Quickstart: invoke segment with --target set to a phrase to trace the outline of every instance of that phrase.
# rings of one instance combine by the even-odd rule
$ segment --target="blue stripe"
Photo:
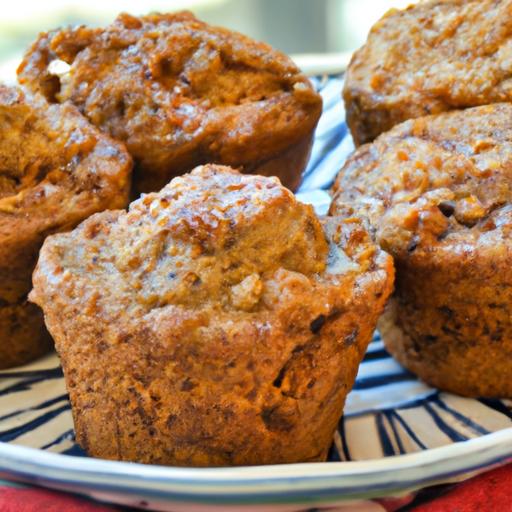
[[[424,407],[425,403],[434,399],[439,395],[439,391],[432,389],[432,392],[428,396],[424,396],[420,398],[409,400],[405,403],[399,405],[401,406],[396,407],[395,410],[407,410],[420,407]]]
[[[393,374],[389,375],[378,375],[358,378],[353,388],[355,390],[362,390],[374,388],[402,382],[412,381],[416,381],[417,379],[413,374],[404,370],[402,373]]]
[[[395,413],[391,410],[389,411],[384,411],[383,413],[392,429],[398,449],[400,454],[405,454],[406,452],[403,445],[399,434],[395,424],[393,414]]]
[[[325,141],[331,140],[333,136],[337,134],[339,135],[344,134],[343,139],[348,132],[347,126],[343,123],[337,123],[332,125],[325,128],[321,133],[317,133],[317,140],[325,145]]]
[[[305,500],[313,501],[319,499],[323,501],[342,499],[352,496],[360,497],[361,493],[368,493],[368,486],[363,481],[358,485],[340,487],[335,486],[313,489],[300,489],[301,481],[311,482],[317,480],[313,477],[297,478],[291,479],[295,485],[287,492],[266,490],[259,493],[232,493],[221,495],[217,493],[207,493],[199,494],[191,492],[162,490],[154,487],[150,488],[143,485],[133,485],[120,487],[118,483],[112,484],[95,481],[91,483],[74,480],[67,478],[54,478],[45,476],[43,465],[38,474],[18,472],[10,472],[25,481],[42,484],[42,482],[75,487],[76,493],[89,489],[99,492],[121,493],[137,497],[144,496],[145,499],[179,501],[195,504],[199,503],[209,505],[213,503],[236,505],[291,504],[304,505]],[[447,471],[441,469],[437,475],[411,479],[390,480],[372,486],[371,490],[375,497],[380,491],[387,490],[398,491],[427,485],[437,481],[441,478],[448,478],[510,460],[511,456],[509,453],[485,462]],[[255,484],[263,485],[266,480],[260,479]],[[221,485],[218,480],[210,484],[217,487]],[[270,483],[279,479],[268,479]],[[243,482],[244,486],[252,483]]]
[[[343,140],[346,135],[346,128],[345,126],[342,132],[336,131],[323,143],[322,148],[326,151],[330,151],[337,147]],[[310,176],[310,175],[315,173],[320,163],[322,163],[325,159],[325,155],[322,151],[318,156],[312,158],[308,167],[304,174],[304,177]]]
[[[62,442],[62,441],[70,439],[74,439],[74,431],[75,430],[71,429],[66,431],[62,434],[49,443],[41,447],[42,450],[45,450],[49,448]]]
[[[0,417],[0,421],[22,414],[29,411],[39,410],[50,406],[62,401],[68,401],[68,394],[63,394],[32,407],[20,409],[6,415]]]
[[[49,378],[62,377],[63,375],[62,369],[60,366],[54,368],[43,370],[20,371],[16,372],[6,372],[0,373],[0,379],[21,378],[29,378],[40,377]]]
[[[450,407],[438,397],[430,402],[434,403],[442,409],[449,413],[455,418],[462,423],[473,430],[476,433],[480,435],[485,435],[491,432],[469,418],[458,411]]]
[[[396,411],[422,407],[433,419],[438,428],[454,441],[465,441],[466,437],[446,423],[432,406],[434,404],[455,419],[481,435],[489,432],[472,419],[449,407],[440,399],[437,392],[433,390],[434,398],[414,399],[396,409],[389,409],[375,413],[369,413],[369,421],[375,421],[383,451],[386,455],[394,455],[396,451],[405,454],[404,441],[407,446],[409,442],[403,432],[405,432],[420,449],[428,448],[418,437],[410,426]],[[313,186],[327,187],[329,181],[338,169],[337,165],[344,157],[344,149],[337,150],[340,143],[349,143],[347,128],[341,117],[338,123],[333,109],[339,108],[341,82],[314,79],[314,83],[321,92],[324,99],[324,111],[333,115],[317,131],[313,156],[307,171],[308,177]],[[50,370],[9,372],[0,373],[0,379],[24,379],[25,382],[15,384],[0,392],[0,396],[30,389],[39,382],[49,379],[62,378],[61,368],[54,368]],[[407,382],[417,382],[416,377],[408,372],[389,375],[372,375],[358,380],[354,389],[359,390],[381,388],[384,395],[386,385],[404,382],[404,401],[409,395]],[[341,418],[338,428],[341,436],[340,453],[334,444],[330,451],[330,460],[351,460],[345,429],[345,419]],[[43,425],[69,408],[67,401],[65,406],[40,416],[34,420],[18,427],[19,435]],[[385,360],[391,358],[381,343],[380,335],[375,333],[373,343],[369,346],[364,362]],[[6,419],[30,410],[38,410],[58,404],[67,398],[65,394],[32,407],[9,414],[0,419]],[[512,419],[512,412],[502,402],[482,399],[480,402]],[[68,439],[72,440],[73,431],[68,429],[42,448],[45,449],[56,446]],[[61,452],[68,455],[85,456],[83,450],[75,444]],[[291,496],[300,495],[300,491],[296,492],[292,489],[288,492],[278,494],[278,500],[286,501]],[[253,496],[258,496],[258,503],[270,498],[253,493],[249,495],[243,495],[243,499],[254,500]],[[134,485],[151,495],[154,491],[146,489],[144,483]],[[334,487],[321,489],[318,494],[322,493],[337,492]],[[225,497],[226,501],[237,500],[236,493]],[[16,440],[15,428],[5,432]],[[174,494],[156,490],[155,494],[161,493],[165,497]],[[190,492],[188,499],[196,503],[196,497]],[[388,481],[382,488],[389,488],[394,485]],[[396,482],[395,487],[403,486],[405,482]],[[219,501],[219,496],[212,496],[212,500]],[[346,488],[341,491],[345,494],[351,491]],[[39,478],[36,473],[29,478]],[[364,483],[355,487],[363,489]],[[309,476],[303,481],[312,481]],[[38,475],[44,475],[44,468]],[[466,467],[461,470],[466,471],[471,468]],[[356,442],[365,442],[359,438]],[[292,479],[296,484],[299,479]],[[272,477],[269,482],[276,481]],[[454,421],[447,417],[448,422]],[[112,487],[117,492],[117,486]]]
[[[89,457],[86,453],[79,445],[75,443],[73,446],[67,449],[62,451],[61,453],[65,455],[81,457]]]
[[[379,360],[386,359],[391,359],[390,355],[386,350],[381,348],[371,352],[366,353],[364,358],[363,363],[369,361]]]
[[[46,413],[24,424],[14,428],[5,431],[0,433],[0,441],[4,442],[8,442],[13,440],[25,433],[35,429],[51,420],[57,416],[70,409],[69,403],[51,411]]]
[[[500,400],[496,399],[480,398],[479,401],[484,405],[504,415],[512,420],[512,412],[509,407]]]
[[[427,401],[426,403],[425,401],[424,408],[429,414],[432,418],[437,427],[453,441],[457,442],[464,441],[468,440],[469,438],[463,434],[457,431],[452,427],[445,422],[430,405]]]
[[[414,431],[408,424],[396,411],[390,410],[388,414],[392,415],[395,420],[400,423],[400,424],[407,434],[422,450],[426,450],[428,448],[419,438]]]
[[[64,377],[63,376],[61,371],[60,375],[58,372],[53,372],[45,375],[34,378],[14,384],[0,391],[0,397],[8,394],[22,391],[26,391],[31,389],[32,385],[50,379],[55,379]]]
[[[327,460],[329,462],[339,462],[342,460],[337,448],[336,444],[333,441],[330,448],[328,453]]]
[[[375,415],[375,420],[379,437],[384,456],[391,456],[395,455],[395,451],[391,442],[391,440],[384,425],[384,415],[380,412]]]
[[[338,425],[338,432],[339,430],[341,440],[343,455],[344,460],[348,461],[352,460],[346,438],[345,425],[345,419],[346,418],[342,417]]]
[[[329,152],[341,144],[347,133],[347,129],[344,125],[339,127],[337,131],[325,142],[323,143],[322,147],[323,151],[317,157],[313,156],[304,174],[304,178],[311,175],[315,173],[319,165],[324,162],[326,158],[325,151]],[[332,173],[332,179],[328,182],[324,188],[326,189],[330,188],[339,169],[335,169],[335,172]]]

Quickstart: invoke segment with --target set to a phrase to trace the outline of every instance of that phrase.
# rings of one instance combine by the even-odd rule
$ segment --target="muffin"
[[[337,178],[331,214],[357,213],[368,222],[375,240],[394,257],[397,275],[394,295],[379,325],[386,346],[401,364],[435,387],[467,396],[512,397],[512,200],[512,104],[502,103],[410,120],[379,136],[374,143],[361,146],[347,162]]]
[[[186,11],[174,14],[154,14],[137,18],[123,13],[109,26],[103,29],[80,27],[43,33],[28,51],[18,71],[19,83],[44,94],[51,102],[71,101],[94,124],[125,144],[136,162],[135,184],[137,191],[158,191],[174,177],[189,171],[196,165],[214,162],[240,168],[245,172],[278,176],[284,185],[293,190],[297,188],[309,156],[315,128],[321,113],[322,101],[309,82],[288,57],[268,46],[226,29],[208,26]]]
[[[372,141],[381,133],[406,120],[451,110],[512,100],[512,62],[510,58],[511,38],[511,7],[509,1],[479,0],[433,0],[421,2],[404,10],[390,10],[371,30],[365,45],[355,53],[347,71],[343,95],[345,100],[347,120],[356,145]]]
[[[128,199],[131,158],[122,146],[92,127],[72,105],[48,105],[43,97],[23,92],[19,89],[0,86],[0,368],[20,365],[43,354],[51,348],[51,340],[45,328],[41,311],[33,304],[27,303],[27,295],[31,288],[31,277],[43,239],[51,233],[72,228],[91,214],[110,207],[117,208],[123,207]]]
[[[310,206],[302,204],[274,178],[244,175],[224,166],[207,165],[174,180],[160,192],[144,196],[130,205],[129,211],[105,212],[91,217],[70,233],[51,236],[44,244],[35,274],[31,299],[41,306],[61,358],[72,405],[77,442],[92,456],[147,463],[192,466],[246,465],[324,460],[361,360],[393,283],[392,259],[375,246],[356,218],[333,218],[321,224]]]

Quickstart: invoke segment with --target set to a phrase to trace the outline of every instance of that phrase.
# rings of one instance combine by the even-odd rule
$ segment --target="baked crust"
[[[357,219],[332,218],[321,225],[311,207],[300,203],[274,178],[242,175],[226,167],[206,165],[172,181],[168,186],[133,203],[128,212],[107,212],[92,216],[72,232],[47,238],[34,277],[31,299],[42,307],[62,362],[73,409],[77,441],[92,456],[149,463],[194,466],[217,466],[325,460],[347,394],[393,284],[393,260],[375,246]]]
[[[18,304],[0,306],[0,335],[1,339],[0,348],[0,368],[7,368],[21,365],[37,358],[50,351],[53,346],[53,342],[45,327],[42,312],[36,305],[24,301]]]
[[[292,189],[297,188],[309,156],[315,128],[321,113],[322,101],[310,83],[288,57],[266,45],[229,30],[210,26],[196,19],[190,12],[154,14],[138,18],[123,13],[110,25],[103,29],[80,27],[41,34],[27,53],[17,73],[20,83],[44,94],[51,101],[71,101],[97,126],[125,143],[136,162],[135,184],[138,191],[155,191],[167,184],[171,178],[188,171],[197,165],[214,162],[239,168],[245,172],[278,176],[284,185]]]
[[[511,3],[507,1],[479,0],[432,0],[420,2],[403,10],[392,9],[371,28],[366,44],[354,54],[347,71],[343,95],[346,106],[347,121],[356,145],[372,141],[381,133],[406,120],[451,110],[493,103],[510,101],[512,97],[512,62],[510,58],[510,45],[512,30]]]
[[[509,377],[512,373],[512,272],[512,250],[510,240],[512,225],[512,105],[507,103],[479,107],[407,121],[378,137],[374,143],[360,147],[347,162],[337,178],[331,214],[356,212],[367,220],[378,243],[395,258],[397,273],[395,294],[379,325],[387,348],[401,363],[438,388],[469,396],[512,397],[512,387]]]
[[[123,146],[93,128],[72,105],[48,105],[42,97],[23,92],[19,89],[0,86],[0,338],[2,347],[0,351],[0,368],[22,364],[48,350],[50,346],[48,334],[44,329],[41,311],[33,305],[26,303],[26,297],[31,288],[31,277],[41,245],[48,234],[71,228],[91,214],[109,207],[118,208],[124,206],[128,199],[131,159]]]

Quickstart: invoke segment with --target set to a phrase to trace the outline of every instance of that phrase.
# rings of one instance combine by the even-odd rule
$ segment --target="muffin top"
[[[380,133],[407,119],[454,109],[506,101],[512,97],[512,61],[510,57],[512,28],[512,2],[489,0],[431,0],[417,3],[403,10],[392,9],[372,28],[365,45],[354,54],[346,79],[345,98],[349,103],[354,102],[352,128],[358,143],[370,141]],[[368,109],[376,112],[371,122],[359,124],[360,112]]]
[[[150,180],[152,174],[155,183],[143,187],[144,192],[165,185],[169,180],[157,175],[173,176],[189,170],[200,163],[215,162],[237,166],[273,158],[312,132],[321,113],[321,98],[288,57],[266,45],[229,30],[210,26],[196,19],[190,12],[171,14],[154,14],[137,18],[123,13],[110,25],[103,29],[82,27],[57,30],[42,34],[29,50],[18,70],[19,82],[33,90],[41,92],[51,101],[71,101],[95,124],[124,142],[142,170],[140,180]]]
[[[98,131],[71,105],[48,105],[43,97],[0,85],[0,239],[2,243],[0,250],[0,265],[5,252],[10,250],[10,242],[43,234],[77,223],[96,211],[110,207],[115,208],[123,207],[127,202],[132,161],[124,147]]]
[[[302,204],[275,178],[243,175],[227,167],[208,165],[196,169],[190,174],[176,178],[160,192],[147,195],[131,204],[128,212],[106,212],[92,216],[72,232],[51,237],[45,243],[34,282],[44,281],[46,294],[58,289],[61,294],[79,295],[112,318],[127,314],[131,317],[169,305],[192,309],[217,309],[227,312],[255,312],[273,309],[275,304],[287,301],[284,289],[289,284],[293,293],[316,287],[339,289],[341,283],[347,283],[347,297],[356,276],[374,267],[376,259],[381,256],[367,234],[356,220],[330,219],[326,226],[322,226],[311,206]],[[32,298],[37,300],[41,287],[37,286]]]
[[[373,143],[362,146],[352,155],[340,172],[333,189],[334,195],[331,214],[358,214],[368,220],[375,238],[385,250],[397,257],[420,253],[432,253],[433,248],[455,256],[470,253],[476,245],[489,247],[507,244],[512,219],[512,104],[505,103],[484,106],[410,120],[379,136]]]

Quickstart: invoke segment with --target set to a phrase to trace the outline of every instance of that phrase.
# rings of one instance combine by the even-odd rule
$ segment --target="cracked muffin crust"
[[[44,94],[52,102],[72,101],[93,124],[125,143],[136,162],[135,183],[137,190],[144,192],[159,190],[173,177],[187,172],[197,165],[214,162],[239,168],[248,173],[278,176],[284,185],[293,190],[297,188],[310,153],[314,131],[321,113],[322,101],[308,80],[288,57],[266,45],[229,30],[210,26],[196,19],[191,13],[154,14],[138,18],[122,13],[114,23],[103,29],[82,27],[58,30],[42,34],[28,51],[18,71],[19,83]]]
[[[123,147],[91,126],[72,105],[49,105],[40,95],[33,96],[18,89],[0,85],[0,368],[20,365],[43,354],[51,348],[51,340],[45,328],[41,311],[35,305],[27,303],[27,295],[31,288],[31,277],[41,245],[48,234],[72,228],[91,214],[109,207],[121,208],[128,202],[129,180],[131,158]]]
[[[34,277],[31,299],[43,308],[47,324],[60,354],[73,409],[77,441],[90,454],[97,457],[170,465],[211,466],[278,463],[325,460],[345,399],[392,286],[393,274],[392,258],[376,247],[357,219],[332,218],[321,224],[310,206],[301,203],[274,178],[244,175],[226,167],[208,165],[175,179],[160,192],[147,195],[131,204],[128,212],[106,212],[92,216],[71,233],[52,236],[45,242]]]
[[[508,101],[512,100],[512,0],[432,0],[420,2],[403,10],[391,9],[371,30],[365,45],[355,53],[347,71],[343,96],[346,104],[347,120],[356,145],[371,141],[395,125],[405,120],[456,109]]]
[[[395,293],[379,324],[386,346],[399,362],[436,387],[469,396],[512,397],[512,284],[512,249],[510,240],[512,226],[512,105],[507,102],[407,121],[377,138],[374,143],[360,147],[342,169],[334,187],[333,214],[357,213],[367,220],[377,242],[394,257],[397,271]]]

